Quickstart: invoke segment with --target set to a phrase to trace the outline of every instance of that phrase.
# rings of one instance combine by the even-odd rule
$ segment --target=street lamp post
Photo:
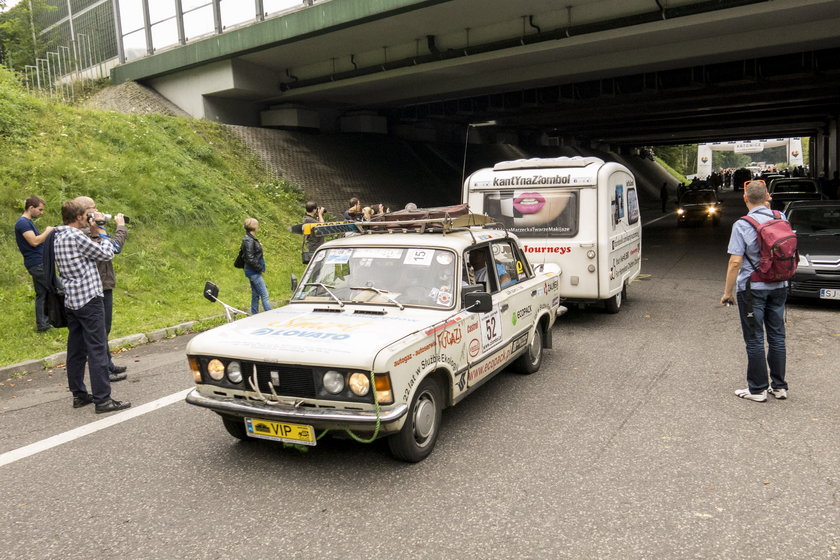
[[[462,189],[465,178],[465,174],[467,154],[468,145],[470,130],[473,128],[478,128],[498,125],[496,120],[489,120],[484,122],[474,123],[468,123],[466,130],[465,137],[465,143],[463,159],[462,166],[462,176],[461,183]]]

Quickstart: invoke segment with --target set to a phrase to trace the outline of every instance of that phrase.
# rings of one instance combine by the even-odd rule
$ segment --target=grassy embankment
[[[100,210],[110,213],[122,212],[131,218],[128,241],[114,262],[117,275],[112,339],[220,314],[221,307],[202,298],[203,282],[210,279],[220,286],[222,300],[247,311],[250,305],[250,287],[241,270],[232,267],[243,232],[241,222],[250,215],[260,220],[258,236],[264,245],[268,271],[265,277],[273,302],[289,297],[289,274],[300,273],[300,237],[287,233],[287,226],[300,221],[302,195],[292,186],[271,179],[259,161],[223,127],[209,122],[153,115],[141,116],[79,109],[59,102],[29,95],[12,74],[0,66],[0,205],[4,225],[0,239],[0,303],[2,314],[0,333],[0,366],[45,356],[66,349],[66,329],[54,329],[42,334],[34,332],[34,289],[14,239],[13,224],[22,212],[25,198],[36,193],[47,201],[46,213],[35,223],[42,231],[46,226],[60,224],[61,202],[83,194],[95,199]]]
[[[687,181],[686,177],[675,170],[662,159],[658,157],[655,157],[655,161],[659,164],[669,173],[676,179],[683,184],[687,184],[691,181]]]

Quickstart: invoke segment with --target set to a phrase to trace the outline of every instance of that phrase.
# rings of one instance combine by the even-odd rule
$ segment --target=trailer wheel
[[[622,305],[624,298],[626,294],[626,285],[622,287],[622,290],[609,299],[605,300],[605,308],[608,313],[613,314],[618,313]]]

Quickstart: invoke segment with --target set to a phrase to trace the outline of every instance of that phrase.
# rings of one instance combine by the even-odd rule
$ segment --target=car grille
[[[259,390],[266,393],[271,393],[270,386],[272,382],[272,372],[276,372],[275,379],[279,381],[279,385],[274,385],[274,392],[281,396],[288,396],[306,398],[316,398],[316,391],[313,372],[312,368],[265,363],[255,363]]]
[[[811,290],[818,291],[823,288],[828,289],[840,289],[840,274],[833,278],[815,278],[811,277],[804,281],[800,281],[795,278],[794,277],[793,288],[797,290]]]

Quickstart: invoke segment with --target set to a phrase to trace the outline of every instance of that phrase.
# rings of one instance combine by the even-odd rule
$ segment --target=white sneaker
[[[770,388],[769,390],[769,394],[776,398],[776,399],[783,400],[787,398],[787,390],[785,389],[776,389]]]
[[[750,393],[749,389],[741,389],[735,391],[735,395],[741,398],[758,402],[765,402],[767,399],[767,390],[763,391],[758,394],[754,394]]]

